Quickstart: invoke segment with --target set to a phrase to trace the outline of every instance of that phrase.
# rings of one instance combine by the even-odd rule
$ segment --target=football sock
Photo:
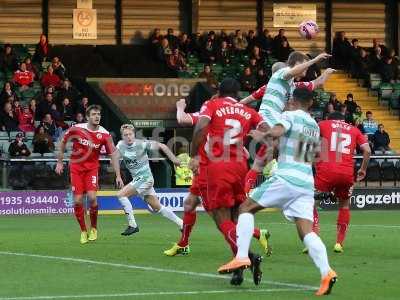
[[[260,234],[261,236],[260,229],[259,228],[255,228],[253,233],[253,237],[257,239],[257,240],[260,239]]]
[[[134,216],[133,209],[132,205],[128,198],[129,197],[122,197],[118,198],[121,204],[122,205],[127,218],[128,224],[131,227],[137,227],[137,224]]]
[[[161,206],[161,209],[157,212],[159,213],[166,218],[170,220],[176,224],[181,228],[182,228],[183,224],[182,218],[181,220],[173,211],[168,208],[164,206]]]
[[[90,215],[91,227],[93,228],[97,228],[97,224],[98,210],[98,206],[97,204],[95,205],[91,205],[89,211]]]
[[[350,218],[350,212],[349,208],[340,208],[338,213],[337,224],[337,243],[340,243],[342,246],[346,236],[347,230],[349,226]]]
[[[84,208],[82,204],[75,204],[74,207],[74,213],[77,221],[80,226],[82,232],[83,231],[87,231],[87,230],[85,222],[84,212]]]
[[[312,227],[313,232],[314,232],[318,235],[320,234],[320,230],[319,217],[318,211],[316,206],[314,206],[313,215],[313,229]]]
[[[236,227],[235,223],[230,220],[226,220],[220,224],[219,228],[230,247],[234,256],[235,256],[237,252],[236,235]]]
[[[254,233],[254,215],[250,213],[244,213],[239,215],[237,227],[237,239],[238,251],[236,257],[239,258],[244,258],[248,257],[248,253],[249,251],[252,234]]]
[[[197,217],[196,211],[192,211],[194,212],[184,212],[183,221],[183,226],[182,231],[181,238],[178,244],[181,247],[186,247],[189,243],[189,238],[193,227],[196,221],[196,217]]]
[[[308,249],[308,253],[314,263],[320,271],[322,277],[326,276],[331,269],[329,265],[327,253],[325,245],[323,243],[320,238],[315,232],[311,232],[304,237],[303,242],[307,249]]]

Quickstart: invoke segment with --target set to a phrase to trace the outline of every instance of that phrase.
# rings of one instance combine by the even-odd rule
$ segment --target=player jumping
[[[315,186],[317,194],[320,192],[326,193],[331,191],[339,201],[339,211],[337,221],[337,237],[334,252],[343,253],[343,245],[350,222],[350,200],[351,192],[354,182],[354,166],[353,155],[357,145],[363,153],[363,160],[360,168],[357,174],[357,181],[361,181],[365,177],[371,151],[368,141],[360,131],[359,129],[344,122],[344,116],[339,112],[334,112],[329,115],[328,120],[319,122],[322,141],[322,157],[316,164]],[[314,208],[314,231],[319,235],[319,223],[318,212]]]
[[[116,174],[116,182],[118,186],[123,186],[123,182],[120,173],[120,167],[117,152],[110,134],[107,130],[100,126],[101,114],[101,107],[97,105],[92,105],[87,108],[86,115],[89,123],[77,124],[68,129],[60,143],[60,150],[55,172],[61,176],[64,167],[63,162],[65,149],[67,142],[72,141],[73,145],[72,147],[73,151],[71,155],[69,165],[72,191],[74,196],[74,213],[81,229],[80,243],[85,244],[89,241],[95,241],[97,238],[97,225],[98,207],[96,195],[98,187],[98,180],[99,158],[101,148],[105,146],[106,151],[111,157],[111,162]],[[89,209],[90,215],[91,227],[88,237],[85,219],[85,215],[83,203],[83,197],[86,192],[90,207]]]
[[[286,218],[295,222],[299,236],[309,250],[309,254],[315,264],[319,269],[322,277],[320,288],[315,294],[319,296],[329,294],[337,278],[336,274],[329,265],[326,248],[319,236],[312,231],[313,221],[314,193],[314,181],[312,169],[312,164],[320,138],[320,134],[318,125],[308,112],[312,104],[312,93],[305,89],[296,89],[293,94],[293,105],[296,110],[284,112],[281,117],[276,119],[276,123],[267,134],[256,131],[251,134],[257,141],[267,137],[276,139],[280,138],[279,145],[279,151],[278,168],[272,177],[260,186],[253,190],[246,202],[241,205],[237,231],[238,236],[237,240],[238,250],[236,257],[229,263],[219,268],[219,273],[228,273],[250,267],[252,263],[248,256],[252,231],[254,227],[254,214],[264,208],[276,207],[281,208]]]
[[[128,197],[134,195],[138,195],[144,199],[153,210],[176,224],[182,230],[182,221],[175,213],[165,206],[161,205],[153,188],[154,182],[153,176],[150,168],[148,155],[152,152],[160,150],[176,165],[180,165],[179,161],[166,145],[155,141],[151,141],[135,139],[135,129],[133,125],[129,124],[125,124],[121,126],[121,135],[123,139],[117,145],[118,150],[116,156],[123,159],[133,179],[130,183],[121,189],[118,193],[118,198],[126,214],[128,222],[128,226],[125,231],[120,235],[129,236],[139,231],[134,215],[132,205]]]

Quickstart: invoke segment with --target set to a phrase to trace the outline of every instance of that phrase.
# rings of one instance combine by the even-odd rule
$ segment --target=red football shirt
[[[313,91],[315,87],[313,82],[311,81],[309,82],[295,82],[296,89],[297,88],[305,88],[311,91]],[[263,97],[265,93],[266,87],[266,85],[264,85],[250,95],[257,100],[261,100]]]
[[[317,171],[325,171],[346,174],[353,174],[354,168],[353,154],[357,146],[361,146],[368,143],[367,139],[364,136],[359,129],[340,120],[326,120],[319,123],[321,139],[321,156],[320,161],[316,163],[316,167]]]
[[[70,167],[76,170],[82,170],[99,169],[99,158],[102,147],[104,146],[107,154],[111,154],[116,150],[111,135],[107,130],[100,126],[98,130],[94,131],[90,130],[87,123],[77,124],[68,129],[63,138],[63,142],[72,142],[72,152],[70,160]]]
[[[256,128],[260,124],[264,122],[261,116],[255,110],[237,102],[234,98],[227,97],[215,99],[202,106],[199,117],[206,117],[210,119],[210,123],[208,127],[207,141],[205,147],[207,157],[203,157],[200,153],[202,163],[214,159],[225,159],[229,161],[235,161],[247,160],[247,153],[244,148],[244,142],[250,130]]]

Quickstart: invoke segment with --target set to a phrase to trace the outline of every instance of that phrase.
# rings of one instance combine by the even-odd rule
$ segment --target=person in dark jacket
[[[43,34],[41,34],[39,42],[36,47],[34,55],[32,60],[37,63],[41,64],[42,62],[46,61],[49,55],[49,46],[47,36]]]
[[[383,124],[379,124],[378,127],[378,129],[373,136],[373,139],[372,139],[374,146],[374,151],[383,151],[383,152],[391,150],[389,146],[390,142],[390,138],[388,134],[384,129],[384,125]]]
[[[23,141],[24,136],[23,135],[22,133],[18,133],[14,142],[11,143],[8,150],[10,156],[13,157],[23,156],[27,157],[30,156],[31,153],[27,146]]]
[[[54,151],[54,144],[50,135],[48,134],[43,126],[39,126],[37,129],[32,143],[34,148],[33,152],[36,153],[42,153],[40,154],[46,153],[50,153]]]
[[[333,64],[335,68],[340,69],[348,69],[349,67],[350,55],[350,50],[351,46],[350,43],[346,37],[346,33],[343,31],[339,32],[337,32],[333,41],[333,47],[332,51],[333,59]]]
[[[354,114],[356,111],[357,106],[358,106],[356,102],[355,102],[353,98],[353,94],[349,93],[348,95],[347,93],[347,98],[344,103],[347,107],[347,111],[352,114]]]
[[[12,73],[18,69],[18,64],[17,59],[13,52],[12,46],[9,44],[5,44],[4,47],[3,53],[0,54],[0,70],[3,72],[8,73]]]
[[[6,102],[3,107],[3,109],[0,113],[0,130],[9,132],[12,131],[19,131],[19,126],[18,128],[19,123],[17,117],[13,111],[11,102]]]

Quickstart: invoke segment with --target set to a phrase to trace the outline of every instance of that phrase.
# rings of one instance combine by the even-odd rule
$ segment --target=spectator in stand
[[[276,57],[278,60],[282,62],[286,62],[290,54],[290,53],[294,51],[289,45],[289,44],[287,40],[283,40],[278,52],[278,54]]]
[[[257,63],[257,61],[255,57],[251,57],[253,58],[250,58],[249,62],[249,66],[251,70],[252,74],[257,74],[259,69],[262,69],[262,67],[260,67]]]
[[[388,134],[384,129],[384,125],[383,124],[379,124],[378,126],[378,130],[375,133],[372,140],[374,145],[374,151],[381,151],[385,153],[386,151],[390,151],[391,150],[389,146],[390,142],[390,138]]]
[[[46,114],[41,123],[41,126],[43,126],[45,130],[45,132],[49,134],[52,138],[53,141],[57,141],[58,139],[62,134],[62,129],[58,127],[55,121],[52,117],[50,113]]]
[[[41,34],[39,42],[36,47],[35,52],[33,57],[33,61],[39,64],[40,64],[45,61],[46,61],[49,55],[49,47],[47,36],[43,34]]]
[[[3,53],[0,56],[0,71],[1,71],[5,73],[14,73],[18,68],[18,64],[17,59],[13,52],[13,50],[11,44],[5,44]]]
[[[198,56],[202,55],[201,54],[202,48],[202,42],[201,35],[198,31],[197,33],[193,34],[190,40],[189,48],[189,52],[190,52]]]
[[[87,109],[89,106],[89,100],[87,96],[83,96],[81,100],[79,105],[78,112],[82,113],[85,117]]]
[[[62,103],[59,108],[60,113],[62,114],[64,121],[73,121],[74,115],[74,110],[72,105],[70,102],[69,97],[68,99],[67,97],[63,99]]]
[[[84,116],[85,115],[80,112],[79,112],[75,115],[74,122],[76,124],[78,124],[87,122],[87,121]]]
[[[39,120],[42,120],[45,116],[45,115],[50,113],[51,111],[51,106],[53,105],[54,101],[53,96],[51,93],[47,93],[45,96],[45,98],[39,102],[36,113]]]
[[[18,133],[14,142],[11,143],[8,150],[10,156],[13,157],[19,157],[23,156],[26,157],[30,156],[31,153],[27,146],[23,141],[24,136],[22,133]]]
[[[18,99],[17,99],[13,101],[12,104],[13,113],[16,118],[19,119],[19,118],[23,111],[23,109],[20,105],[20,103]]]
[[[43,126],[39,126],[37,129],[32,142],[33,146],[33,152],[42,154],[47,153],[51,153],[55,150],[54,143],[53,144],[52,138],[46,131],[46,130]]]
[[[258,70],[257,75],[257,88],[259,88],[267,83],[268,79],[268,77],[263,68],[262,68]]]
[[[170,47],[169,42],[167,38],[163,38],[160,44],[161,45],[158,45],[156,53],[157,60],[161,62],[166,62],[167,57],[172,54],[172,51]]]
[[[257,88],[257,80],[254,74],[252,74],[250,67],[246,67],[244,70],[244,72],[240,80],[241,86],[241,90],[250,92],[250,93],[256,90]]]
[[[58,57],[54,57],[52,60],[52,65],[54,74],[56,74],[61,80],[65,80],[66,78],[66,69]]]
[[[216,35],[214,31],[210,31],[207,36],[206,40],[204,41],[206,41],[210,40],[214,49],[217,47],[217,40]]]
[[[34,120],[38,120],[40,119],[36,119],[36,114],[37,116],[36,112],[37,108],[36,101],[35,99],[31,99],[29,105],[29,111],[32,115]]]
[[[33,132],[35,131],[34,122],[34,117],[30,111],[29,107],[28,106],[24,106],[23,108],[23,112],[20,114],[18,119],[19,123],[19,128],[24,132]]]
[[[202,61],[209,64],[211,63],[215,63],[216,61],[216,50],[215,50],[213,41],[210,39],[208,39],[205,45],[202,49],[202,53],[201,56]]]
[[[214,88],[215,89],[217,89],[218,85],[218,82],[214,74],[211,69],[211,66],[206,64],[207,65],[204,65],[203,73],[202,71],[199,75],[199,78],[206,78],[207,80],[207,84]]]
[[[171,49],[175,49],[178,48],[178,39],[174,34],[174,30],[171,28],[170,27],[167,31],[167,35],[165,37],[168,41],[171,48]]]
[[[397,81],[399,78],[399,58],[396,54],[394,49],[391,49],[389,52],[389,56],[392,60],[392,65],[395,75],[395,80]]]
[[[228,42],[224,40],[221,43],[221,45],[217,52],[216,57],[216,61],[225,65],[230,63],[231,61],[231,54],[232,54],[230,49],[228,46]]]
[[[248,44],[246,34],[243,32],[242,34],[241,30],[236,30],[233,39],[233,46],[235,50],[236,51],[240,54],[245,52],[246,50],[247,52]]]
[[[356,56],[355,64],[354,68],[355,67],[353,76],[357,78],[362,79],[366,82],[368,81],[369,77],[369,59],[368,54],[366,50],[361,48],[357,57]]]
[[[327,120],[329,115],[334,112],[336,111],[334,107],[334,104],[330,102],[328,102],[326,106],[324,111],[323,118],[325,120]]]
[[[67,98],[70,100],[70,103],[74,109],[74,111],[77,107],[77,103],[79,96],[79,92],[74,88],[69,80],[65,80],[64,82],[63,80],[62,88],[58,91],[57,96],[56,103],[57,105],[61,105],[64,99]]]
[[[349,50],[349,54],[351,59],[351,64],[353,65],[355,62],[361,48],[359,45],[359,40],[357,39],[352,39],[351,44],[351,46]]]
[[[255,58],[260,69],[264,67],[265,58],[260,49],[258,46],[254,46],[251,53],[250,58]]]
[[[357,105],[354,113],[353,114],[353,115],[354,124],[357,128],[360,124],[361,126],[364,119],[361,107]]]
[[[252,51],[257,44],[257,38],[255,34],[254,30],[249,30],[246,39],[247,37],[247,42],[248,46],[247,49],[249,52]]]
[[[183,57],[187,57],[188,54],[190,50],[190,40],[187,33],[182,33],[179,38],[179,51],[185,56]]]
[[[48,87],[44,89],[44,94],[50,93],[51,94],[55,96],[56,95],[55,91],[55,87],[51,85],[49,86]]]
[[[34,75],[34,74],[26,69],[26,65],[23,61],[23,63],[21,63],[20,68],[16,71],[15,72],[13,78],[13,82],[18,86],[20,91],[24,91],[28,89],[33,85]]]
[[[150,42],[151,45],[155,47],[156,45],[160,44],[163,37],[159,28],[155,28],[149,38]]]
[[[333,41],[332,55],[333,63],[334,67],[338,69],[348,69],[349,65],[350,51],[351,46],[347,38],[346,37],[346,33],[343,31],[339,31],[341,32],[336,32],[335,37]]]
[[[354,94],[348,93],[346,99],[344,103],[347,107],[347,111],[353,115],[356,111],[357,106],[358,106],[356,102],[354,100],[353,95]]]
[[[378,125],[374,119],[373,121],[373,115],[371,111],[368,111],[366,114],[366,118],[363,122],[362,124],[364,132],[368,137],[369,140],[372,140],[373,136],[378,129]]]
[[[18,126],[19,125],[18,120],[14,114],[12,109],[12,105],[11,102],[6,102],[3,107],[3,109],[0,113],[0,129],[3,131],[8,131],[6,132],[14,131],[18,131],[20,130]]]
[[[279,56],[279,52],[282,46],[284,41],[286,41],[288,42],[288,46],[289,48],[289,43],[287,38],[285,35],[285,30],[283,29],[279,29],[278,35],[275,36],[273,40],[273,53],[275,57],[277,57]]]
[[[47,69],[47,72],[43,74],[41,81],[42,86],[45,88],[46,88],[50,86],[56,87],[60,87],[62,81],[61,80],[58,75],[55,74],[52,66],[50,64]]]
[[[351,114],[351,113],[347,111],[347,106],[344,104],[342,104],[339,109],[340,113],[345,117],[345,122],[349,124],[354,124],[353,114]]]
[[[333,104],[334,109],[335,111],[339,111],[340,109],[341,104],[342,104],[337,98],[336,93],[331,93],[330,98],[328,104],[330,103]]]
[[[378,46],[374,48],[374,52],[369,57],[369,71],[373,73],[379,73],[382,63],[382,57],[381,52],[382,54],[382,49]]]
[[[395,67],[392,62],[392,58],[390,57],[385,57],[382,61],[381,65],[380,63],[379,73],[381,76],[383,84],[384,83],[395,83],[395,77],[396,79],[395,71]]]
[[[321,70],[318,64],[314,64],[308,68],[306,72],[306,75],[303,79],[302,77],[302,81],[306,82],[315,80],[317,78],[320,76],[321,76]],[[312,58],[310,54],[307,54],[307,57],[311,60]]]
[[[18,98],[15,92],[14,93],[12,82],[9,81],[4,83],[3,89],[0,95],[0,101],[2,104],[2,105],[6,102],[11,98],[13,99],[12,101],[16,100]]]
[[[26,69],[34,74],[34,79],[36,82],[39,78],[39,74],[38,70],[34,64],[33,65],[32,61],[30,57],[27,57],[24,61],[26,65]]]
[[[263,52],[265,53],[269,56],[270,55],[272,55],[273,49],[274,40],[270,34],[268,29],[264,29],[263,34],[259,36],[258,41],[258,43]]]
[[[218,38],[220,45],[224,40],[227,44],[227,47],[230,48],[231,48],[233,43],[231,37],[227,34],[225,30],[221,30],[220,34],[219,39]]]
[[[186,69],[186,63],[185,59],[181,53],[180,53],[178,48],[174,49],[172,54],[167,57],[167,64],[170,69],[177,71],[181,71]]]
[[[383,57],[388,56],[389,54],[389,52],[386,46],[381,43],[380,42],[378,39],[374,38],[372,41],[372,48],[370,48],[371,55],[372,54],[374,54],[377,47],[378,47],[382,50],[380,52],[382,56]]]

